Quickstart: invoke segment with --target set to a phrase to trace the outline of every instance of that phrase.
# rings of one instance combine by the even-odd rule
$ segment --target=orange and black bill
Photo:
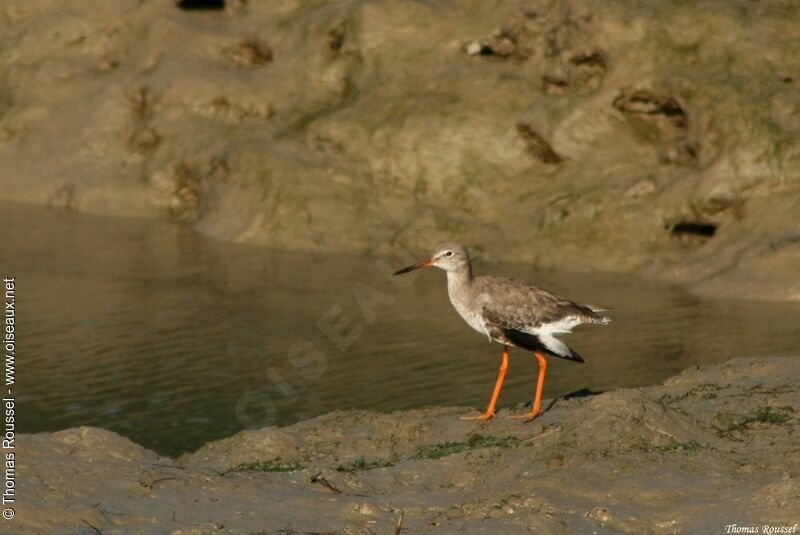
[[[404,268],[397,271],[393,274],[394,276],[407,273],[418,269],[423,268],[431,267],[433,264],[433,258],[422,260],[410,266]]]

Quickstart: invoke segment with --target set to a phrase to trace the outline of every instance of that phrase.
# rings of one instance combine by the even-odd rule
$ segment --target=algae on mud
[[[20,437],[20,499],[14,527],[22,532],[84,533],[88,525],[104,533],[392,533],[401,513],[406,532],[462,533],[657,534],[722,533],[731,522],[790,526],[797,521],[800,490],[800,419],[793,408],[800,406],[800,357],[734,359],[724,364],[688,370],[660,385],[553,401],[549,410],[531,424],[505,418],[505,409],[491,422],[468,422],[457,419],[467,408],[435,408],[385,414],[363,411],[340,411],[290,426],[247,431],[207,445],[177,460],[161,457],[109,431],[86,427]]]

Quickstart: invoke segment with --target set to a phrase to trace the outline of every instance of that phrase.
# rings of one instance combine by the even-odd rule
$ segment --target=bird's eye
[[[447,251],[445,254],[446,257],[450,257],[453,256],[453,252],[451,251]]]

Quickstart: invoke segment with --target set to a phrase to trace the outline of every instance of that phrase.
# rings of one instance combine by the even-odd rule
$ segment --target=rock
[[[474,42],[471,42],[467,45],[466,50],[467,54],[472,56],[480,54],[481,52],[482,47],[480,43],[476,42],[472,41]]]

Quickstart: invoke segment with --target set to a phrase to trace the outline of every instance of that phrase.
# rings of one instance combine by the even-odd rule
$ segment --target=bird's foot
[[[524,422],[529,422],[533,420],[542,414],[541,410],[537,411],[532,411],[524,414],[518,415],[509,415],[508,418],[511,419],[520,419],[526,421]]]
[[[495,411],[487,411],[478,415],[467,415],[459,417],[462,420],[487,420],[491,419],[495,417]]]

